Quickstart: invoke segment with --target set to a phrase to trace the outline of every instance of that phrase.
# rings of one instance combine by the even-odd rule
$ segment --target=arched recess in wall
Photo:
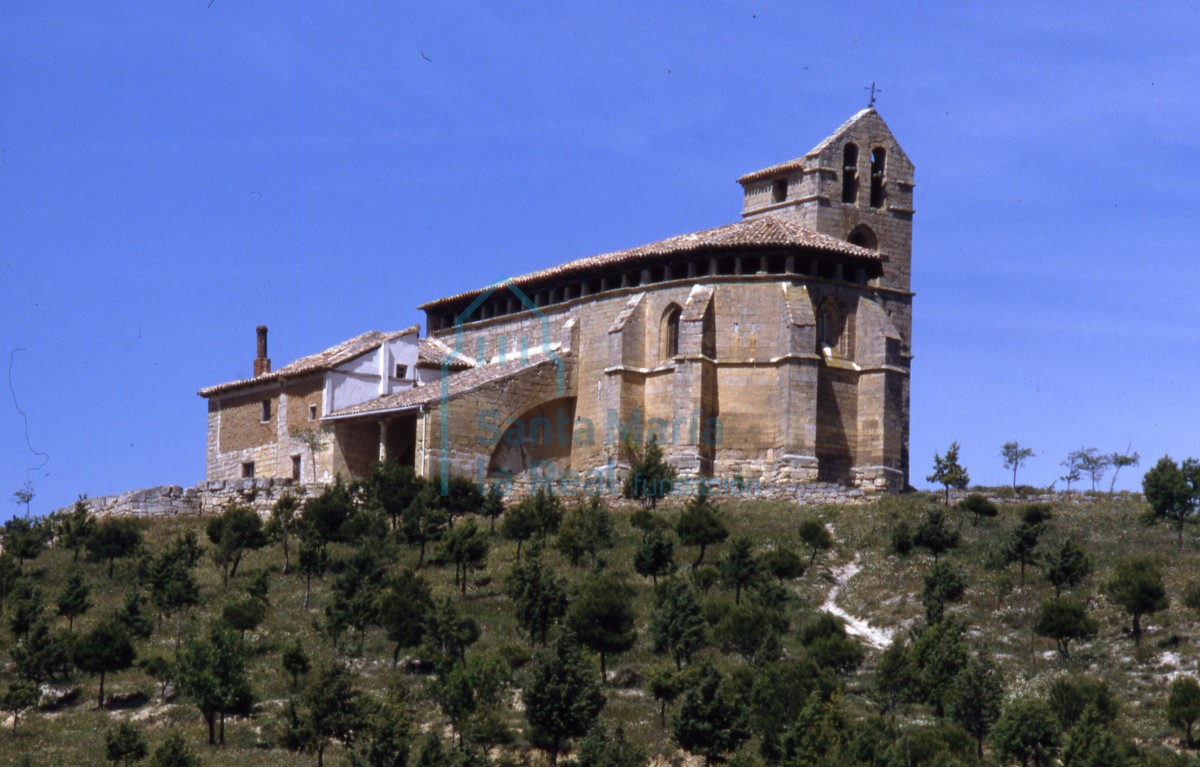
[[[838,302],[833,296],[829,296],[821,304],[816,316],[817,324],[817,352],[843,358],[848,358],[852,357],[850,343],[851,337],[850,320],[849,315],[840,307]]]
[[[847,239],[852,244],[878,252],[878,238],[869,226],[862,224],[853,229]]]
[[[671,360],[679,354],[679,342],[680,322],[682,311],[678,304],[672,303],[665,310],[660,321],[660,331],[659,356],[662,361]]]
[[[564,470],[571,468],[572,447],[575,439],[575,421],[576,397],[564,397],[545,402],[531,408],[507,422],[499,433],[489,460],[488,475],[507,474],[518,475],[527,473],[536,468],[539,474],[546,471],[555,471],[559,477]]]

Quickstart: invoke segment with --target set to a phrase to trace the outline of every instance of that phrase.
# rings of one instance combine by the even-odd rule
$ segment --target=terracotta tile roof
[[[206,398],[216,394],[264,383],[275,382],[317,372],[323,372],[362,355],[378,347],[383,343],[404,336],[419,333],[419,325],[414,325],[402,330],[392,332],[368,331],[315,354],[303,357],[267,374],[253,378],[233,381],[204,388],[198,392],[199,396]]]
[[[437,339],[431,338],[420,339],[418,355],[418,365],[424,367],[440,367],[445,363],[451,370],[462,370],[474,367],[476,363],[472,360],[461,354],[456,353],[451,347]]]
[[[481,386],[548,365],[554,365],[563,358],[557,353],[548,355],[539,351],[530,351],[527,359],[514,359],[506,362],[477,366],[463,372],[448,376],[449,396],[453,397]],[[376,413],[409,409],[425,404],[436,403],[444,396],[442,380],[370,400],[329,413],[321,420],[332,420],[356,416],[366,416]]]
[[[821,234],[789,220],[772,216],[761,216],[707,230],[676,236],[638,247],[575,260],[553,267],[512,278],[504,283],[522,286],[542,280],[600,268],[620,265],[646,258],[684,254],[707,250],[738,249],[761,247],[789,247],[817,249],[863,259],[880,260],[880,254],[827,235]],[[490,288],[479,288],[425,303],[417,308],[426,310],[462,300],[482,293]]]

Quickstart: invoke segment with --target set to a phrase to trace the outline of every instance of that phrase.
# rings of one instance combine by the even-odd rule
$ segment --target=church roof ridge
[[[881,255],[873,251],[821,233],[781,217],[766,215],[695,232],[678,235],[644,245],[587,257],[510,278],[500,285],[474,289],[433,300],[419,306],[418,310],[426,310],[477,295],[490,289],[510,285],[521,286],[534,282],[587,270],[624,264],[641,259],[687,253],[708,249],[759,247],[802,247],[828,251],[862,259],[879,260]]]

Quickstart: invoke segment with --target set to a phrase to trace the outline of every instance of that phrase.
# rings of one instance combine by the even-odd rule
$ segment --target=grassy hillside
[[[1052,640],[1037,637],[1031,628],[1039,605],[1055,593],[1039,564],[1027,568],[1025,588],[1018,587],[1018,565],[1004,563],[1004,543],[1019,522],[1021,504],[1004,504],[998,517],[978,522],[955,508],[947,511],[950,526],[961,534],[961,545],[940,556],[966,578],[965,598],[947,608],[964,625],[968,651],[991,655],[1005,682],[1005,701],[1045,696],[1054,680],[1065,675],[1092,677],[1106,682],[1121,708],[1112,729],[1127,757],[1150,764],[1170,759],[1181,741],[1165,715],[1168,685],[1177,675],[1196,673],[1197,612],[1184,606],[1182,595],[1200,571],[1200,553],[1188,529],[1179,548],[1172,528],[1144,524],[1145,504],[1135,497],[1056,504],[1040,538],[1040,551],[1055,552],[1066,538],[1083,545],[1095,565],[1092,574],[1069,594],[1086,603],[1099,629],[1094,639],[1072,645],[1070,660],[1061,659]],[[206,723],[188,697],[170,690],[162,701],[155,680],[137,667],[107,677],[108,706],[97,707],[97,678],[74,670],[69,678],[44,684],[40,708],[24,712],[15,733],[0,730],[0,765],[102,764],[105,731],[123,720],[142,726],[153,750],[171,732],[181,732],[205,765],[283,765],[316,760],[281,748],[284,708],[293,691],[279,659],[283,647],[300,638],[315,664],[336,657],[322,626],[338,564],[352,555],[355,542],[332,543],[329,550],[333,571],[313,581],[309,609],[303,608],[304,577],[295,570],[293,540],[293,572],[283,576],[283,552],[276,543],[247,553],[227,587],[208,554],[196,566],[201,599],[181,620],[182,635],[202,637],[227,604],[242,599],[260,572],[268,572],[270,607],[262,626],[248,633],[250,683],[257,701],[252,716],[228,720],[224,747],[208,747]],[[917,529],[935,503],[930,496],[887,498],[868,506],[803,509],[781,502],[745,501],[716,504],[732,538],[748,535],[758,556],[780,547],[811,556],[796,534],[802,520],[816,519],[832,532],[834,542],[799,579],[787,581],[786,629],[779,638],[784,659],[808,654],[800,629],[814,619],[836,585],[836,606],[851,617],[851,633],[863,633],[864,660],[857,668],[834,675],[832,698],[847,723],[841,740],[848,744],[854,730],[878,725],[874,670],[887,639],[911,637],[926,625],[921,594],[933,557],[918,547],[904,557],[893,552],[893,535],[900,522]],[[494,762],[542,758],[528,744],[519,693],[529,675],[528,657],[537,651],[519,627],[503,585],[516,560],[517,543],[492,536],[484,569],[470,573],[465,597],[454,586],[454,567],[439,560],[434,543],[420,572],[438,598],[449,597],[483,629],[468,656],[500,655],[512,662],[513,683],[497,713],[509,743],[491,749]],[[656,594],[648,579],[635,574],[632,562],[643,535],[628,522],[635,506],[613,508],[615,545],[599,554],[602,566],[634,583],[638,638],[632,651],[609,659],[602,720],[610,729],[620,724],[629,740],[651,755],[680,753],[670,727],[660,727],[658,703],[644,689],[650,670],[673,665],[668,657],[654,654],[651,624]],[[118,559],[112,580],[106,566],[54,544],[24,565],[24,577],[46,596],[46,618],[65,630],[67,618],[55,617],[55,602],[73,572],[83,573],[95,606],[74,621],[74,634],[84,634],[118,609],[138,580],[135,559]],[[361,690],[381,696],[403,695],[415,730],[450,733],[447,718],[426,693],[433,675],[409,662],[392,669],[392,645],[381,628],[371,627],[359,651],[352,631],[342,639],[338,658],[349,666]],[[1152,556],[1162,570],[1171,607],[1144,618],[1145,634],[1137,646],[1128,634],[1129,616],[1107,598],[1105,586],[1119,560],[1138,555]],[[692,658],[693,667],[711,663],[730,681],[729,694],[747,704],[754,667],[735,653],[711,645]],[[145,551],[160,552],[180,533],[193,530],[207,548],[206,518],[175,517],[141,521]],[[933,706],[913,700],[888,715],[894,735],[915,738],[938,728]],[[0,691],[17,679],[9,599],[0,636]],[[148,639],[135,641],[139,657],[175,655],[175,628],[170,618]],[[555,548],[552,534],[541,557],[570,584],[578,584],[590,570],[587,556],[575,567]],[[975,761],[973,744],[933,747],[928,764]],[[386,570],[392,574],[418,565],[417,546],[397,540]],[[700,598],[713,618],[727,611],[734,592],[718,583]],[[882,751],[872,760],[847,746],[828,757],[830,763],[888,763]],[[676,543],[677,577],[688,578],[697,549]],[[344,749],[335,744],[324,754],[328,764],[349,763]],[[757,735],[740,750],[743,763],[757,763]],[[704,562],[718,564],[731,544],[710,546]],[[679,505],[666,505],[652,512],[672,522],[679,516]],[[983,762],[1001,763],[999,752],[989,745]],[[423,655],[420,650],[405,650],[406,661]],[[936,736],[952,744],[957,734]]]

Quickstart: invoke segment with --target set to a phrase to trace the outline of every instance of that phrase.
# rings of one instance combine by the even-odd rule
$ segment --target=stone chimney
[[[256,328],[257,336],[257,352],[253,368],[255,378],[267,374],[271,372],[271,362],[267,355],[267,337],[268,327],[261,325]]]

